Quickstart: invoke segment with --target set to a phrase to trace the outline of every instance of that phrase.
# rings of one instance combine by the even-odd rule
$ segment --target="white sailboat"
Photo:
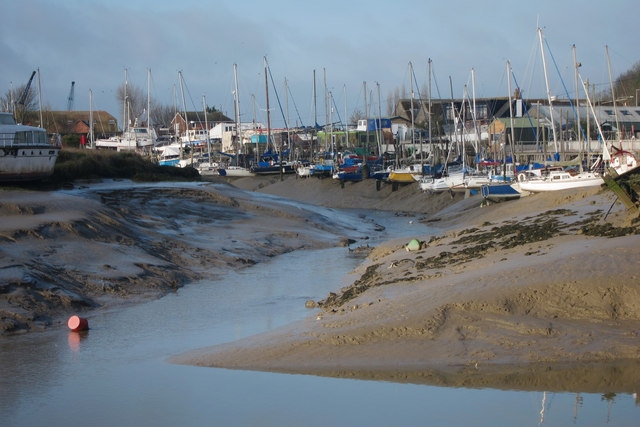
[[[579,188],[600,186],[604,184],[604,180],[598,173],[592,172],[584,172],[572,173],[568,171],[550,171],[547,175],[537,178],[525,180],[519,183],[521,191],[538,192],[555,191]]]

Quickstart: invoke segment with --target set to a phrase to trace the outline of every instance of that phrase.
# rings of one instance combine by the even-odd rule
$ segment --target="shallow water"
[[[158,426],[189,425],[473,425],[637,425],[640,409],[632,395],[617,395],[529,392],[434,387],[430,386],[204,368],[169,364],[166,358],[188,350],[231,341],[281,326],[314,313],[304,307],[304,301],[321,299],[350,280],[348,273],[362,261],[343,248],[293,252],[248,268],[189,285],[163,298],[142,304],[95,312],[88,316],[91,329],[82,335],[60,329],[0,338],[0,426],[79,425],[153,425]],[[388,227],[378,239],[425,234],[428,229],[410,218],[376,212],[376,220]],[[333,215],[354,215],[333,211]]]

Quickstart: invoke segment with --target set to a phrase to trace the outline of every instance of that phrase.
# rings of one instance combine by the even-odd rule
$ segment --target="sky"
[[[178,72],[182,73],[186,110],[203,110],[203,96],[208,104],[234,118],[235,63],[242,121],[252,121],[254,95],[256,120],[266,123],[264,56],[270,65],[269,98],[272,128],[283,127],[288,103],[290,125],[312,125],[317,115],[319,124],[325,123],[325,82],[335,105],[332,120],[365,110],[364,91],[373,114],[377,115],[379,87],[383,117],[387,112],[387,99],[397,92],[410,96],[410,62],[413,68],[415,97],[423,93],[428,81],[427,60],[432,59],[432,98],[463,98],[466,92],[479,98],[507,96],[507,60],[524,98],[547,98],[538,31],[541,27],[551,95],[561,98],[575,97],[573,44],[582,77],[601,91],[610,87],[606,45],[614,79],[639,61],[637,18],[640,6],[636,0],[553,0],[519,1],[414,0],[378,1],[325,0],[320,2],[285,0],[181,0],[3,0],[0,33],[0,95],[27,82],[33,70],[39,69],[43,105],[54,110],[66,110],[72,81],[75,81],[73,110],[90,110],[89,91],[93,93],[92,109],[105,110],[121,120],[117,90],[124,82],[126,69],[128,83],[138,87],[162,104],[183,109]],[[316,77],[316,101],[313,96],[314,69]]]

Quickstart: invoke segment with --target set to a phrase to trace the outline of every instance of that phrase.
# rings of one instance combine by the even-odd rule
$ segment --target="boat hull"
[[[41,146],[36,146],[30,145],[23,147],[17,146],[0,148],[0,181],[5,182],[28,181],[41,179],[52,175],[59,150],[59,147],[49,145]]]
[[[520,182],[520,186],[521,190],[531,192],[538,192],[557,191],[580,188],[601,186],[605,181],[598,175],[590,173],[589,174],[579,175],[575,177],[565,179],[553,180],[549,179],[533,180]]]

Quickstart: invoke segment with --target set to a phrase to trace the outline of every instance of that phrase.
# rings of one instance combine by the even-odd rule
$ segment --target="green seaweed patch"
[[[582,234],[590,236],[607,237],[613,238],[614,237],[620,237],[630,235],[640,234],[640,226],[618,227],[614,226],[608,222],[604,224],[592,224],[583,226],[580,230],[581,230]]]

